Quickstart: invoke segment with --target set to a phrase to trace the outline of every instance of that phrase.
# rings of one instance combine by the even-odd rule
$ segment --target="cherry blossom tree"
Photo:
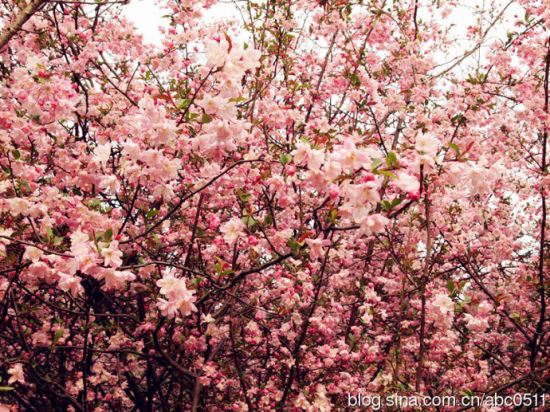
[[[160,49],[146,43],[120,12],[118,1],[5,1],[1,4],[0,67],[0,410],[163,410],[293,410],[324,411],[345,409],[349,393],[458,396],[549,392],[550,382],[549,239],[547,230],[550,37],[550,4],[541,1],[493,2],[476,10],[461,42],[447,17],[461,7],[455,2],[367,0],[278,0],[234,2],[239,19],[210,20],[204,16],[216,1],[161,1],[169,23]]]

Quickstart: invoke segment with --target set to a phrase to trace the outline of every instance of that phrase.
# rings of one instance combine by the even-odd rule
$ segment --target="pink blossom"
[[[385,228],[390,222],[390,220],[384,216],[380,214],[374,214],[360,220],[360,226],[361,224],[360,232],[367,235],[376,234],[383,232]]]
[[[157,305],[161,311],[162,314],[170,318],[174,317],[178,310],[182,316],[187,316],[198,310],[193,303],[197,299],[194,295],[194,291],[187,289],[186,283],[185,279],[173,277],[175,276],[170,273],[165,273],[163,277],[157,281],[157,284],[160,288],[160,293],[166,297],[164,298],[160,298],[157,303]]]
[[[319,170],[323,162],[324,158],[324,154],[325,153],[320,150],[314,149],[315,150],[310,150],[308,154],[308,167],[310,170],[317,171]]]
[[[43,254],[43,251],[35,247],[31,246],[27,246],[25,249],[25,252],[23,256],[23,259],[27,259],[36,262],[40,259]]]
[[[298,142],[296,146],[296,148],[292,153],[294,162],[299,165],[302,164],[303,161],[307,159],[309,154],[311,150],[310,146],[302,142]]]
[[[102,248],[101,253],[104,259],[105,265],[107,265],[115,268],[120,266],[123,263],[121,258],[123,254],[118,248],[119,243],[115,240],[110,242],[108,247]]]
[[[58,275],[59,279],[58,284],[60,289],[66,292],[70,291],[73,296],[76,296],[84,291],[83,287],[81,286],[81,282],[79,278],[75,276],[59,272]]]
[[[430,156],[436,156],[439,145],[439,141],[435,137],[430,134],[418,133],[416,137],[416,144],[415,146],[416,150],[422,154],[426,154]]]
[[[477,318],[469,314],[465,314],[464,317],[467,323],[466,322],[466,327],[470,330],[477,333],[482,333],[486,331],[486,330],[489,326],[487,320],[488,319],[483,319]]]
[[[453,314],[454,312],[454,303],[451,298],[444,294],[439,294],[433,299],[432,304],[440,310],[442,314],[446,315],[450,313]]]
[[[419,188],[419,182],[417,178],[408,174],[404,173],[398,173],[398,179],[393,182],[396,187],[405,192],[416,192]]]
[[[209,41],[206,45],[205,52],[206,50],[206,58],[209,65],[218,66],[222,66],[227,58],[227,45],[223,43],[214,41]]]
[[[240,218],[235,217],[230,220],[222,225],[221,225],[220,229],[221,233],[223,233],[225,241],[230,244],[233,244],[237,239],[244,231],[244,225]]]
[[[124,287],[127,282],[133,281],[136,277],[132,272],[128,271],[118,271],[112,268],[107,269],[103,270],[103,276],[105,280],[105,285],[107,289],[120,289]]]
[[[323,240],[321,239],[307,239],[305,240],[308,245],[310,249],[310,256],[312,260],[316,260],[320,258],[323,258],[325,254],[323,246]]]
[[[17,363],[7,370],[10,375],[10,377],[8,380],[8,384],[12,384],[16,382],[22,383],[26,383],[23,369],[23,365],[21,363]]]
[[[112,146],[110,142],[105,144],[99,145],[94,149],[94,156],[96,160],[97,161],[103,164],[105,164],[108,160],[110,158]]]

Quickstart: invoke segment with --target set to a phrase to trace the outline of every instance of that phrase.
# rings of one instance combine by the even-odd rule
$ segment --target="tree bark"
[[[4,30],[0,36],[0,51],[6,46],[9,41],[34,14],[38,11],[40,7],[49,0],[32,0],[28,4],[8,27]]]

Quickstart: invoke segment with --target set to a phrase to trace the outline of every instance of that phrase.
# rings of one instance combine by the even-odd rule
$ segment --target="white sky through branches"
[[[477,45],[468,42],[466,38],[468,26],[476,24],[475,12],[480,9],[484,10],[498,5],[494,14],[487,16],[487,21],[482,22],[484,29],[490,28],[485,40],[485,45],[490,44],[496,40],[506,40],[506,34],[514,29],[513,24],[514,16],[523,17],[524,11],[515,1],[473,0],[462,0],[459,7],[453,7],[453,12],[447,17],[445,26],[453,25],[451,33],[458,39],[453,50],[449,50],[449,54],[439,56],[443,70],[453,65],[455,58],[460,58],[461,54],[470,50]],[[161,47],[162,34],[158,27],[168,28],[168,20],[161,17],[168,12],[159,8],[155,0],[131,0],[128,5],[123,6],[123,15],[134,23],[139,33],[143,35],[144,41]],[[222,20],[228,18],[239,18],[233,3],[218,3],[205,13],[205,21]],[[430,11],[424,7],[420,7],[418,13],[418,19],[428,19]],[[492,27],[490,19],[495,19],[499,12],[507,7],[498,23]],[[477,51],[468,58],[475,59],[482,55]]]

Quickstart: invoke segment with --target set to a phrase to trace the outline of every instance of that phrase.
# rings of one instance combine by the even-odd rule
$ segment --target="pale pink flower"
[[[355,222],[358,223],[362,221],[368,216],[369,210],[369,209],[362,205],[357,206],[353,207],[352,212],[352,216]]]
[[[174,194],[175,194],[171,185],[165,184],[163,185],[159,185],[155,187],[153,191],[153,195],[157,198],[161,198],[165,201],[169,201],[173,198]]]
[[[105,265],[109,265],[112,267],[118,267],[123,263],[121,258],[123,254],[118,248],[118,241],[115,240],[110,243],[108,247],[101,250],[101,254],[104,258]]]
[[[296,145],[296,149],[291,153],[293,157],[295,164],[299,165],[305,160],[308,158],[308,155],[311,150],[310,146],[302,142],[298,142]]]
[[[397,177],[399,178],[393,182],[396,187],[405,192],[413,192],[419,190],[419,182],[417,178],[408,174],[404,173],[399,173]]]
[[[40,259],[43,254],[43,251],[35,247],[31,246],[27,246],[25,249],[25,254],[24,252],[23,259],[27,259],[33,261],[31,262],[36,262]]]
[[[78,256],[83,254],[87,254],[89,249],[88,244],[89,246],[89,235],[81,231],[80,227],[70,235],[71,245],[71,252],[73,255]]]
[[[346,139],[340,151],[340,164],[343,170],[347,172],[353,172],[361,167],[366,166],[370,163],[370,158],[366,153],[361,151],[357,149],[355,143],[349,139]]]
[[[109,268],[103,271],[103,275],[105,280],[105,285],[107,289],[119,289],[124,287],[126,283],[135,279],[135,275],[129,271],[118,271],[112,268]]]
[[[378,185],[374,182],[370,181],[362,184],[350,186],[350,194],[353,196],[356,203],[361,205],[369,202],[376,203],[380,201],[380,196],[378,190]]]
[[[301,408],[304,410],[308,411],[311,410],[312,407],[305,396],[302,392],[300,392],[294,403],[296,407]]]
[[[58,276],[59,277],[58,284],[59,288],[65,292],[70,291],[73,296],[77,296],[80,293],[84,291],[83,286],[82,288],[80,280],[78,277],[63,273],[59,271]]]
[[[215,321],[215,319],[210,313],[206,315],[205,316],[204,313],[201,316],[201,320],[206,323],[214,323]]]
[[[227,45],[220,42],[213,41],[209,41],[206,45],[205,49],[207,62],[209,65],[216,66],[222,66],[225,62],[227,55]]]
[[[438,294],[432,302],[434,306],[438,307],[442,314],[446,315],[446,314],[450,313],[454,313],[454,303],[452,299],[448,296],[445,294]]]
[[[494,307],[493,304],[492,304],[487,301],[484,301],[480,303],[477,309],[477,313],[478,312],[480,316],[486,316],[493,311]]]
[[[15,199],[10,199],[8,200],[11,213],[15,216],[22,214],[25,216],[28,212],[30,208],[30,203],[25,199],[17,198],[13,198]]]
[[[94,150],[94,159],[98,162],[104,164],[109,160],[111,152],[111,147],[112,147],[111,143],[105,143],[107,144],[98,145]]]
[[[212,95],[205,95],[203,99],[199,103],[206,113],[210,115],[215,115],[222,111],[226,103],[224,99],[218,96],[213,97]]]
[[[340,174],[342,170],[341,166],[338,161],[334,161],[332,160],[324,164],[323,170],[323,174],[324,174],[327,180],[332,181],[337,178]]]
[[[306,243],[307,243],[310,249],[310,256],[312,260],[316,260],[319,258],[323,258],[325,254],[323,247],[323,240],[321,239],[306,239]]]
[[[436,138],[429,134],[420,133],[416,137],[416,141],[415,148],[418,152],[432,156],[436,156],[439,145],[439,141]]]
[[[490,181],[488,177],[488,171],[483,167],[477,164],[473,164],[469,171],[470,187],[470,192],[472,196],[479,194],[483,194],[487,192],[490,188]]]
[[[223,233],[225,241],[230,244],[233,244],[237,239],[244,229],[244,225],[239,217],[234,217],[229,221],[224,224],[220,227],[220,231]]]
[[[176,289],[177,288],[180,281],[181,280],[177,278],[171,273],[165,273],[164,277],[160,279],[155,283],[160,287],[160,293],[166,295],[168,295],[171,291]]]
[[[4,238],[4,236],[6,237],[10,237],[13,232],[13,230],[9,229],[0,229],[0,239],[0,252],[5,253],[6,245],[8,245],[11,241],[8,239]]]
[[[157,303],[157,306],[163,315],[172,318],[179,311],[183,316],[187,316],[198,309],[193,305],[196,300],[193,290],[188,290],[186,284],[186,280],[182,278],[177,278],[171,273],[165,273],[162,279],[158,279],[157,284],[160,288],[160,293],[166,297],[164,298],[160,298]]]
[[[157,306],[160,310],[163,316],[165,316],[169,318],[174,318],[177,313],[179,309],[179,302],[177,301],[169,301],[163,298],[159,298],[157,304]]]
[[[325,386],[321,384],[318,384],[316,390],[316,395],[314,403],[315,406],[317,411],[322,412],[328,412],[332,410],[330,401],[327,397],[327,392]]]
[[[0,193],[3,193],[8,190],[11,186],[11,184],[9,180],[5,180],[0,182]]]
[[[24,383],[25,383],[25,378],[23,370],[23,365],[20,363],[17,363],[9,369],[8,370],[9,375],[10,373],[10,377],[7,384],[11,384],[15,382]]]
[[[260,60],[262,54],[261,51],[254,49],[250,47],[242,53],[242,63],[245,69],[254,69],[260,66],[261,65]]]
[[[473,332],[480,333],[482,333],[486,331],[489,326],[488,323],[487,319],[478,318],[466,313],[464,317],[467,323],[466,322],[466,327]]]
[[[110,175],[102,178],[98,186],[99,186],[100,189],[108,189],[110,194],[115,194],[120,188],[120,183],[116,176],[112,175]]]
[[[159,144],[168,144],[177,138],[176,127],[173,123],[163,122],[155,125],[156,133],[156,142]]]
[[[308,168],[311,170],[315,171],[319,171],[320,168],[323,162],[325,156],[324,152],[320,150],[314,149],[315,150],[310,150],[308,157]]]
[[[390,222],[390,220],[384,216],[380,214],[374,214],[369,216],[365,219],[361,221],[361,227],[359,232],[368,235],[374,234],[381,233],[384,229]]]
[[[56,279],[53,275],[54,273],[46,263],[39,261],[30,265],[28,269],[28,274],[35,278],[40,279],[50,280],[51,279]]]

